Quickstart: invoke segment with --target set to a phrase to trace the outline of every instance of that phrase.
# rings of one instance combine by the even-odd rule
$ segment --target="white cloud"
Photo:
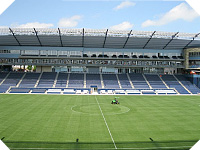
[[[28,23],[19,25],[18,23],[12,24],[11,23],[11,27],[22,28],[49,28],[54,26],[55,25],[48,23],[50,24],[44,23],[35,22],[32,22]]]
[[[134,25],[129,22],[123,22],[117,25],[111,26],[110,29],[113,30],[127,30],[132,28],[133,26]]]
[[[69,28],[76,27],[78,24],[78,20],[79,22],[82,17],[78,15],[74,15],[76,16],[73,16],[69,18],[61,18],[58,23],[58,27],[64,27]]]
[[[162,16],[160,19],[156,20],[146,20],[146,21],[142,23],[142,27],[155,26],[159,26],[167,24],[176,20],[181,19],[189,22],[190,21],[194,20],[195,18],[199,16],[195,11],[186,4],[184,3],[182,3],[173,8],[168,12],[163,15]]]
[[[200,10],[199,7],[200,9],[200,5],[199,1],[195,0],[186,0],[187,3],[200,15]]]
[[[0,3],[0,15],[12,4],[15,0],[1,0]]]
[[[125,8],[132,6],[135,6],[135,3],[127,0],[127,1],[122,2],[117,6],[113,9],[116,10],[117,10]]]

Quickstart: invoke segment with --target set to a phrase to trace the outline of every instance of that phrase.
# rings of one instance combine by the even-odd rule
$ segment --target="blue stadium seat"
[[[185,76],[181,75],[175,75],[178,80],[193,94],[197,94],[200,93],[200,89],[197,87],[195,86],[197,85],[193,85],[190,81],[185,78]]]
[[[146,89],[144,88],[149,89],[149,87],[147,83],[142,75],[143,74],[136,74],[133,73],[129,74],[131,80],[135,88],[143,88]]]
[[[59,73],[56,84],[56,87],[66,87],[68,75],[68,73]]]
[[[111,88],[116,89],[114,88],[119,88],[119,85],[117,79],[116,74],[102,74],[104,84],[104,88]]]
[[[162,88],[160,89],[164,88],[167,88],[163,82],[162,81],[156,73],[156,75],[150,74],[145,74],[145,76],[147,80],[153,89],[154,88]]]
[[[118,74],[118,76],[120,83],[123,89],[124,87],[125,89],[128,88],[132,88],[128,78],[126,74]]]
[[[26,73],[26,74],[19,86],[20,87],[34,87],[40,75],[40,73]]]
[[[170,88],[174,88],[181,94],[188,94],[190,93],[186,90],[185,89],[174,77],[173,75],[162,75],[162,78],[169,87]]]
[[[86,74],[86,87],[89,88],[92,86],[97,86],[98,88],[102,88],[101,83],[100,74]]]
[[[79,88],[83,88],[84,84],[84,74],[80,73],[71,73],[69,79],[68,87],[71,87],[76,88],[74,87]]]
[[[42,76],[41,77],[37,87],[52,87],[54,83],[55,78],[57,73],[55,72],[43,72]]]
[[[8,90],[10,86],[16,86],[17,85],[24,74],[25,73],[11,72],[7,78],[3,83],[1,86],[2,87],[0,91],[2,93],[6,92]]]

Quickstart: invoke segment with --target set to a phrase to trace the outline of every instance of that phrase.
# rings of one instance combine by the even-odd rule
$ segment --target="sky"
[[[6,27],[31,28],[75,28],[98,29],[123,30],[150,31],[179,32],[194,33],[200,33],[200,16],[183,0],[134,0],[103,0],[99,1],[93,0],[35,0],[16,0],[4,13],[0,15],[0,27]]]

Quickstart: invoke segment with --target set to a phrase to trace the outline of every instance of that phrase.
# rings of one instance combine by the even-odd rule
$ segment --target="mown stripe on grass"
[[[167,150],[172,149],[176,149],[185,148],[189,148],[192,146],[177,146],[175,147],[150,147],[144,148],[146,147],[142,148],[118,148],[120,150],[120,149],[125,150],[123,149],[133,150],[137,149],[144,150],[150,150],[148,149],[152,150],[156,149],[154,150],[159,149],[169,149]],[[72,149],[70,148],[9,148],[14,150],[15,149],[19,150],[22,149],[23,150],[23,149],[38,150],[36,149],[42,150],[43,149],[48,150],[52,150],[56,149],[60,150],[64,149],[62,150],[66,149],[64,150],[68,149]],[[104,149],[102,150],[116,149],[116,148],[91,148],[94,149]],[[79,148],[82,149],[89,149],[87,148]]]

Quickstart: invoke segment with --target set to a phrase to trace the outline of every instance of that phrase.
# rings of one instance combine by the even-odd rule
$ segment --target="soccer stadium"
[[[200,33],[191,33],[183,32],[124,30],[76,28],[32,28],[0,27],[0,138],[10,150],[110,150],[114,149],[125,150],[188,150],[200,140],[200,97]]]
[[[200,41],[197,34],[160,32],[130,31],[93,30],[81,29],[30,29],[10,28],[0,30],[1,64],[1,81],[0,85],[1,97],[1,113],[3,116],[1,124],[1,136],[5,138],[5,143],[12,148],[49,149],[55,148],[62,149],[139,149],[147,148],[158,149],[162,148],[164,149],[188,149],[199,139],[199,98],[200,88],[198,70],[198,57],[200,53]],[[22,69],[26,65],[36,65],[36,72],[12,71],[13,65],[19,65]],[[111,102],[115,98],[121,103],[117,105],[112,105]],[[75,141],[79,138],[79,142]]]

